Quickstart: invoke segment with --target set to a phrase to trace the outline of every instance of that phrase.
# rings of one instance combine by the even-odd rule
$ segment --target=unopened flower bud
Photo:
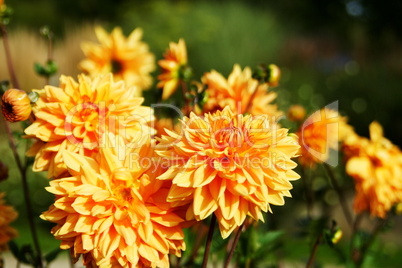
[[[301,121],[305,118],[306,114],[306,111],[303,106],[299,105],[293,105],[289,108],[287,116],[289,120],[292,121],[297,122]]]
[[[279,84],[280,76],[281,73],[279,68],[278,66],[274,64],[270,64],[268,67],[269,73],[269,77],[267,83],[268,81],[269,86],[273,86],[273,87],[278,85]]]
[[[2,97],[2,112],[6,120],[10,122],[14,122],[23,121],[28,119],[30,115],[32,110],[31,106],[31,102],[26,92],[18,89],[8,89]]]
[[[333,234],[331,240],[331,241],[333,244],[337,244],[342,237],[343,235],[343,233],[341,229],[337,229]]]

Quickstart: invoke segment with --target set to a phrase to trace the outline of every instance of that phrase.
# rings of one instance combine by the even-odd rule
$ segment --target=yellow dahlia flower
[[[401,150],[387,139],[383,137],[383,131],[381,125],[376,122],[370,123],[370,139],[360,137],[356,135],[351,135],[345,141],[348,159],[346,165],[346,172],[355,179],[356,196],[354,203],[354,210],[357,212],[369,211],[372,216],[384,218],[392,206],[402,202],[402,154]]]
[[[16,219],[18,214],[17,213],[14,209],[13,207],[4,204],[4,193],[0,193],[0,253],[7,248],[7,243],[17,235],[17,231],[13,228],[9,224]]]
[[[160,88],[163,88],[162,99],[165,100],[169,98],[175,91],[181,78],[180,76],[180,72],[187,63],[188,62],[187,55],[186,45],[184,40],[180,39],[177,43],[171,42],[167,50],[164,55],[164,59],[157,62],[162,69],[162,73],[157,77],[160,81],[156,86]]]
[[[109,34],[102,27],[96,27],[95,32],[100,44],[85,42],[81,46],[84,53],[87,58],[80,62],[79,66],[82,71],[92,76],[99,74],[113,73],[115,81],[124,80],[127,86],[134,86],[138,87],[137,95],[141,95],[141,90],[149,88],[152,83],[152,78],[149,74],[155,69],[154,56],[149,50],[147,44],[141,41],[142,31],[140,28],[135,29],[127,38],[123,35],[121,28],[117,27]]]
[[[18,89],[9,89],[2,95],[2,112],[6,120],[10,122],[15,122],[27,120],[30,117],[32,109],[31,106],[31,102],[26,92]]]
[[[40,96],[33,109],[36,119],[25,131],[28,137],[35,138],[37,141],[26,154],[36,157],[33,167],[34,171],[48,171],[48,177],[56,178],[63,174],[66,170],[62,157],[63,150],[78,152],[83,155],[89,156],[97,151],[102,144],[102,135],[107,132],[117,133],[124,137],[126,142],[134,144],[140,140],[142,136],[155,132],[148,125],[153,118],[153,111],[148,107],[140,106],[144,99],[135,97],[135,90],[131,87],[127,88],[122,81],[114,82],[112,75],[99,75],[92,79],[83,75],[78,75],[78,83],[71,77],[61,76],[59,87],[47,86],[40,90],[35,90]]]
[[[330,149],[338,149],[338,142],[342,140],[344,135],[342,130],[346,125],[346,117],[341,117],[337,111],[326,108],[314,112],[309,118],[307,118],[297,133],[301,147],[300,156],[298,159],[299,163],[308,167],[315,167],[316,164],[328,161],[330,152]]]
[[[186,216],[187,220],[195,219],[199,221],[214,213],[218,220],[222,237],[226,238],[234,229],[242,224],[248,214],[255,220],[264,220],[262,212],[271,211],[270,205],[284,205],[284,196],[290,197],[291,181],[298,179],[299,175],[292,170],[297,165],[290,159],[295,156],[300,147],[294,137],[288,135],[288,130],[278,126],[270,121],[267,115],[255,117],[251,115],[244,116],[233,113],[227,106],[223,111],[218,111],[213,114],[206,114],[204,119],[192,113],[189,118],[184,117],[182,127],[183,136],[171,131],[166,131],[168,135],[163,135],[157,147],[157,152],[162,158],[170,161],[168,170],[157,179],[173,182],[167,200],[175,205],[189,204]]]
[[[55,202],[47,211],[42,214],[41,218],[58,224],[51,230],[55,238],[61,240],[61,249],[70,249],[74,257],[78,258],[80,254],[84,254],[84,262],[87,267],[169,267],[168,253],[179,256],[185,247],[181,225],[183,220],[166,201],[167,194],[169,189],[169,183],[156,180],[155,176],[160,174],[159,168],[153,161],[153,145],[148,138],[141,146],[134,148],[127,147],[121,137],[108,134],[109,140],[105,146],[101,148],[96,159],[65,151],[63,155],[71,177],[62,178],[50,181],[50,186],[46,189],[56,196]]]
[[[207,100],[203,107],[203,112],[212,112],[223,109],[225,106],[229,106],[233,112],[234,111],[240,114],[245,113],[249,113],[255,115],[265,114],[271,117],[273,121],[278,120],[282,113],[277,109],[277,105],[270,104],[276,99],[277,93],[268,91],[268,84],[260,84],[257,80],[252,78],[252,71],[248,66],[242,71],[240,66],[236,64],[227,80],[219,73],[213,70],[202,77],[202,81],[207,87],[206,92],[207,96]]]

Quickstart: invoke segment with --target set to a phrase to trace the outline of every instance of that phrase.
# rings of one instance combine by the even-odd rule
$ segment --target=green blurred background
[[[190,62],[198,76],[214,68],[225,75],[230,73],[234,63],[253,67],[260,63],[274,63],[281,67],[283,74],[280,87],[276,89],[279,94],[279,104],[285,108],[292,103],[301,103],[312,110],[339,99],[340,111],[349,117],[350,122],[361,135],[368,135],[368,124],[375,119],[384,125],[386,134],[395,144],[402,145],[402,124],[401,115],[402,48],[401,44],[402,32],[402,1],[343,0],[323,1],[317,0],[295,1],[290,0],[276,1],[253,0],[249,1],[163,1],[95,0],[67,1],[37,0],[34,2],[27,0],[6,0],[15,10],[10,29],[26,26],[37,32],[42,25],[49,25],[59,37],[58,42],[63,42],[63,34],[69,29],[91,22],[102,24],[110,30],[117,25],[121,26],[128,35],[136,26],[144,29],[144,38],[157,58],[161,57],[169,42],[184,38],[188,46]]]
[[[7,4],[13,7],[14,13],[9,29],[10,33],[26,27],[36,34],[43,25],[49,25],[56,35],[56,44],[65,42],[70,29],[79,28],[83,25],[101,24],[110,30],[115,26],[121,26],[127,35],[138,26],[144,29],[144,41],[148,43],[156,58],[160,59],[169,42],[184,38],[187,43],[189,59],[197,78],[213,68],[227,76],[235,63],[252,68],[261,63],[275,63],[283,70],[280,86],[274,89],[278,94],[278,103],[282,109],[286,109],[292,104],[301,104],[311,112],[334,101],[339,101],[339,108],[360,135],[367,136],[369,123],[377,119],[384,127],[386,136],[395,144],[402,146],[402,88],[402,1],[341,0],[325,1],[316,0],[294,1],[290,0],[274,1],[228,1],[180,1],[78,0],[74,1],[30,0],[6,0]],[[28,235],[18,173],[13,167],[12,156],[5,141],[0,143],[0,151],[7,155],[6,161],[10,166],[10,179],[0,185],[0,190],[7,192],[9,202],[16,206],[21,215],[16,224],[21,234],[17,241],[24,244]],[[51,204],[53,197],[43,189],[48,183],[44,176],[36,174],[29,179],[37,214],[42,213]],[[285,219],[290,207],[297,208],[299,200],[304,199],[300,183],[296,182],[293,200],[288,199],[289,206],[274,209],[275,213]],[[52,239],[48,231],[52,224],[37,219],[42,237],[49,237],[41,241],[47,250],[58,247],[58,242]],[[285,253],[296,258],[308,256],[308,248],[299,246],[299,251],[285,248]],[[383,263],[392,262],[397,255],[383,255]],[[79,49],[79,40],[72,42],[70,38],[68,44]],[[24,150],[24,141],[20,140],[21,154]],[[1,80],[8,74],[1,73]],[[277,227],[274,219],[271,227]],[[323,254],[327,257],[332,254]]]

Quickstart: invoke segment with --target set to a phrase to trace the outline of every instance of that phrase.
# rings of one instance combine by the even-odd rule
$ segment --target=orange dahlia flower
[[[106,145],[100,150],[96,159],[65,151],[64,159],[71,176],[50,181],[50,186],[46,189],[56,196],[55,202],[47,211],[42,214],[41,218],[58,224],[51,230],[55,238],[61,240],[61,249],[70,249],[73,256],[77,258],[83,253],[86,267],[169,267],[168,253],[179,256],[185,247],[181,225],[183,220],[166,201],[169,183],[154,179],[159,173],[159,168],[153,161],[153,145],[148,137],[142,145],[135,148],[127,147],[120,136],[108,135],[109,139]]]
[[[384,218],[392,206],[402,202],[402,154],[401,150],[387,139],[383,137],[383,131],[381,125],[376,122],[370,123],[370,139],[360,137],[356,135],[350,135],[345,141],[344,149],[348,159],[346,165],[346,172],[355,179],[355,183],[356,195],[354,203],[354,209],[356,212],[369,211],[372,216]]]
[[[85,42],[81,46],[84,53],[87,58],[80,62],[79,66],[82,71],[92,76],[99,74],[113,73],[115,81],[124,80],[127,86],[137,86],[137,95],[141,95],[141,90],[149,88],[152,83],[152,78],[149,74],[155,69],[154,56],[149,50],[147,44],[141,41],[142,34],[142,30],[138,28],[133,31],[127,38],[123,35],[121,28],[118,27],[114,28],[110,35],[102,27],[96,27],[95,32],[100,44]]]
[[[337,111],[325,108],[315,112],[308,118],[304,122],[297,133],[301,147],[300,156],[298,159],[299,163],[308,167],[315,167],[316,164],[328,161],[329,159],[331,149],[338,149],[338,142],[342,140],[344,135],[343,129],[347,126],[345,117],[341,117]]]
[[[288,130],[278,126],[270,121],[267,115],[255,117],[251,115],[244,116],[233,113],[228,106],[222,111],[218,111],[213,114],[206,114],[204,119],[192,113],[189,118],[184,117],[182,127],[183,136],[171,131],[166,131],[168,135],[163,135],[157,146],[157,152],[162,158],[170,161],[170,168],[157,179],[171,181],[172,185],[167,200],[175,205],[189,205],[186,215],[187,220],[195,219],[199,221],[214,213],[218,220],[222,237],[226,238],[234,229],[242,224],[248,214],[255,220],[263,220],[262,211],[271,211],[270,205],[284,205],[284,196],[290,197],[291,181],[298,179],[299,175],[292,170],[297,165],[290,159],[295,156],[299,149],[296,139],[288,135]]]
[[[18,89],[9,89],[2,95],[2,112],[6,120],[10,122],[15,122],[27,120],[30,117],[32,109],[31,106],[31,102],[26,92]]]
[[[227,80],[219,73],[213,70],[202,77],[202,81],[207,87],[206,92],[207,96],[207,100],[203,107],[203,112],[212,112],[223,109],[226,105],[239,114],[248,113],[255,115],[265,114],[271,117],[273,121],[278,120],[282,113],[277,109],[277,105],[270,104],[276,99],[277,93],[268,91],[268,83],[260,84],[257,80],[252,78],[252,71],[248,66],[242,71],[240,66],[236,64]]]
[[[187,63],[188,62],[186,45],[184,39],[179,39],[178,43],[170,42],[169,47],[164,55],[164,59],[158,61],[159,66],[162,68],[162,74],[158,75],[159,82],[156,87],[163,88],[162,99],[165,100],[169,98],[175,91],[177,87],[179,82],[182,77],[180,77],[180,72]]]
[[[16,219],[18,214],[17,213],[14,209],[13,207],[4,204],[4,193],[0,193],[0,253],[7,248],[7,243],[17,235],[17,231],[13,228],[9,224]]]
[[[40,96],[33,109],[36,119],[25,131],[28,137],[35,138],[37,141],[26,154],[36,157],[33,167],[34,171],[48,171],[48,177],[58,178],[66,169],[62,156],[63,150],[80,153],[87,156],[97,152],[98,147],[102,146],[102,133],[110,132],[122,135],[127,143],[135,143],[139,141],[142,135],[146,135],[155,131],[147,125],[153,118],[152,108],[141,106],[143,98],[134,97],[136,91],[131,87],[127,88],[122,81],[114,83],[112,75],[99,75],[93,79],[82,75],[78,76],[78,83],[71,77],[61,76],[59,87],[47,86],[40,90],[35,90]]]

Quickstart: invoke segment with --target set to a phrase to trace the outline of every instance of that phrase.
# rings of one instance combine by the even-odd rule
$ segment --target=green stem
[[[324,163],[323,164],[323,165],[334,188],[338,196],[343,212],[344,215],[350,227],[352,227],[353,223],[353,217],[351,213],[347,204],[346,198],[336,178],[332,169],[328,164]]]
[[[312,179],[311,172],[307,175],[304,167],[301,167],[301,172],[303,185],[305,192],[306,201],[307,207],[307,215],[308,219],[311,219],[312,217],[312,212],[314,204],[314,193],[312,189]]]
[[[23,165],[21,160],[18,154],[16,145],[8,122],[4,119],[3,119],[6,130],[8,137],[10,147],[12,151],[19,171],[21,176],[22,182],[23,192],[25,204],[27,210],[28,218],[28,222],[30,229],[33,241],[37,256],[37,262],[38,268],[42,268],[43,266],[41,256],[42,256],[36,229],[34,222],[34,217],[29,192],[29,188],[26,175],[27,169],[25,165]]]
[[[362,266],[363,262],[368,250],[372,244],[375,240],[375,239],[382,228],[387,222],[387,219],[379,219],[370,236],[368,241],[362,246],[360,250],[355,251],[353,255],[352,256],[356,268],[360,268]]]
[[[207,238],[206,243],[203,260],[202,267],[202,268],[206,268],[207,266],[209,255],[209,253],[212,241],[214,230],[216,222],[216,218],[215,214],[212,214],[210,225]]]
[[[227,268],[229,265],[233,255],[238,242],[244,225],[244,223],[241,225],[240,225],[237,232],[231,248],[231,249],[227,258],[224,265],[224,268]]]
[[[20,89],[17,77],[16,78],[16,73],[15,73],[13,64],[11,56],[10,47],[9,45],[7,32],[6,27],[2,24],[0,24],[0,31],[3,41],[4,48],[5,52],[7,65],[10,77],[11,82],[14,88]]]
[[[28,221],[33,241],[37,256],[37,268],[43,268],[41,251],[37,234],[36,228],[34,222],[34,217],[29,192],[29,188],[26,175],[27,167],[25,163],[23,164],[19,156],[9,123],[3,118],[4,123],[9,142],[10,147],[13,153],[14,158],[21,176],[22,182],[23,192],[25,204],[27,211],[28,217]],[[0,24],[0,29],[3,40],[4,47],[7,64],[12,84],[15,88],[19,88],[19,85],[14,69],[11,56],[8,40],[6,27],[2,24]]]
[[[308,268],[312,267],[315,257],[318,247],[321,241],[323,236],[323,232],[321,232],[319,236],[317,238],[315,242],[311,252],[310,255],[309,259],[306,265],[306,268]]]
[[[188,86],[186,82],[182,80],[181,79],[180,83],[182,90],[183,97],[185,101],[184,108],[184,114],[185,116],[189,116],[189,115],[192,110],[192,108],[190,104],[190,100],[187,96],[188,90]]]

